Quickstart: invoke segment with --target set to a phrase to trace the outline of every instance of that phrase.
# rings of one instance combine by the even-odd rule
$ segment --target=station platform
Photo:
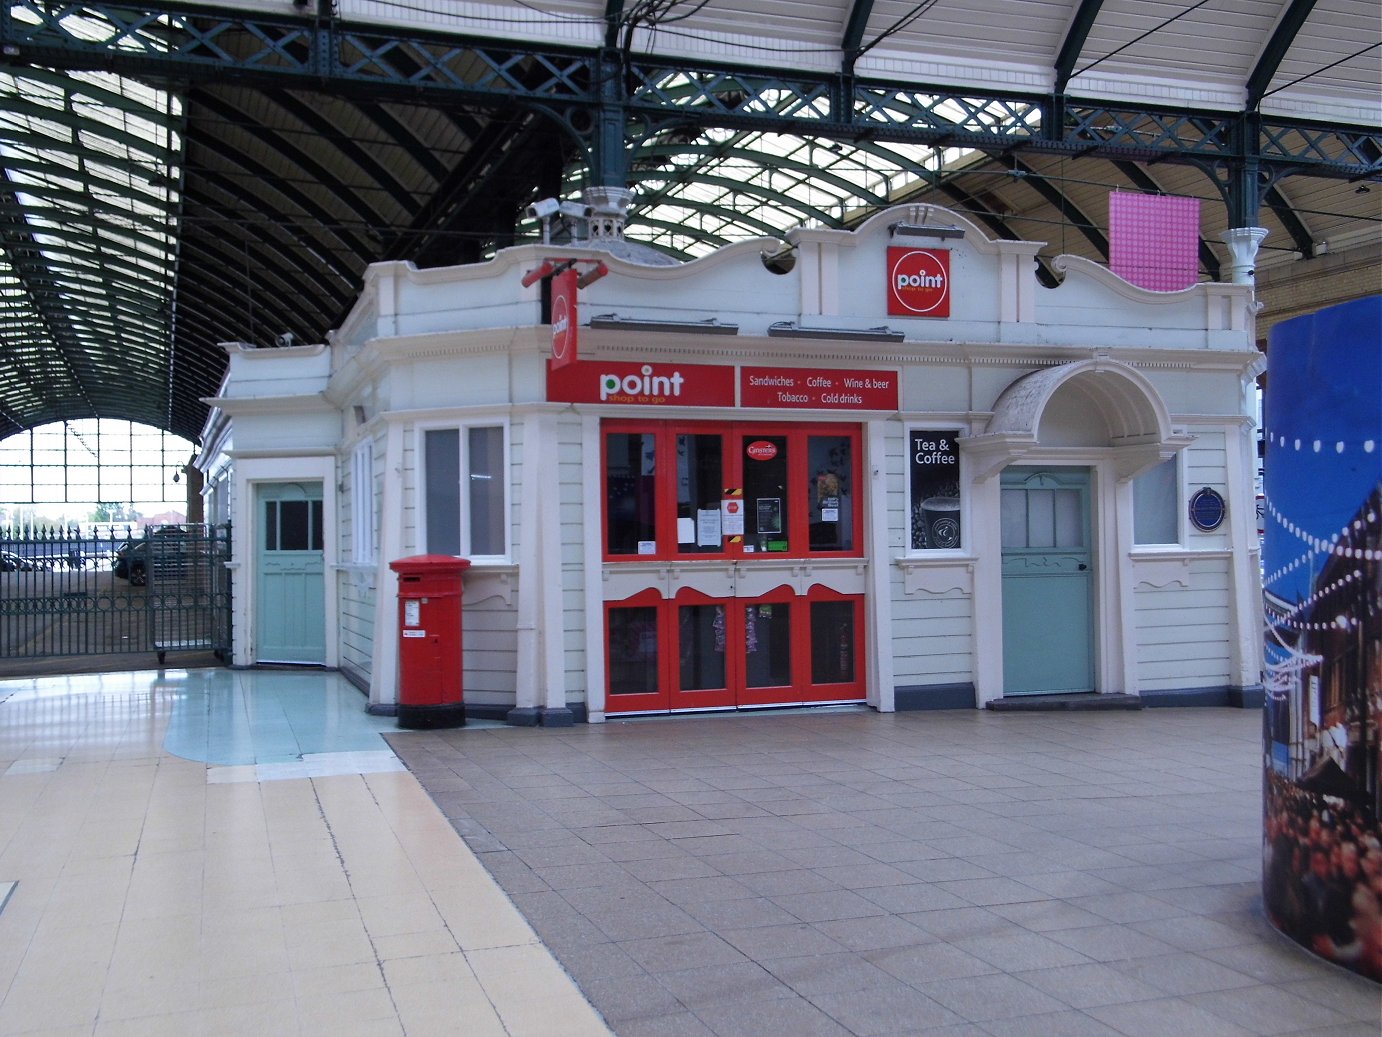
[[[510,1037],[769,1037],[1301,1035],[1376,1037],[1382,1020],[1382,988],[1313,957],[1269,928],[1260,911],[1260,714],[1250,710],[1205,708],[1043,713],[956,711],[883,715],[856,708],[639,719],[553,730],[475,724],[454,731],[406,732],[364,712],[361,694],[333,672],[172,669],[0,679],[0,1035],[506,1035]]]

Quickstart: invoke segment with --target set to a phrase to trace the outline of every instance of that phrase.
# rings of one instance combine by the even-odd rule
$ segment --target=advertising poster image
[[[909,471],[911,498],[911,550],[933,550],[956,549],[962,547],[959,477],[959,459],[956,441],[960,430],[914,430],[909,433]]]
[[[1286,321],[1271,328],[1264,416],[1264,649],[1266,701],[1264,731],[1263,903],[1271,923],[1318,955],[1377,980],[1382,980],[1382,830],[1379,826],[1379,767],[1382,757],[1382,397],[1382,295]]]

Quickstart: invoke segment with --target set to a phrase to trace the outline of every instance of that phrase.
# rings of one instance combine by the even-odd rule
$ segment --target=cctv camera
[[[546,219],[554,215],[562,209],[561,205],[556,198],[546,198],[533,203],[527,207],[526,212],[528,217],[536,219]]]
[[[569,201],[562,201],[559,207],[560,211],[564,216],[580,218],[589,218],[593,211],[592,207],[579,202]]]

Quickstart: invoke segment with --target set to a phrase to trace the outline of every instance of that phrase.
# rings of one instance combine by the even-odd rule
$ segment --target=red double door
[[[605,603],[607,711],[648,712],[850,701],[864,699],[862,559],[861,428],[851,424],[663,421],[626,419],[602,424],[603,547],[608,574],[620,572],[621,599]]]
[[[606,605],[607,709],[610,713],[676,711],[861,701],[865,697],[863,597],[840,594],[817,585],[802,595],[785,586],[752,598],[717,598],[687,589],[672,599],[663,599],[656,590],[645,591],[627,600]]]

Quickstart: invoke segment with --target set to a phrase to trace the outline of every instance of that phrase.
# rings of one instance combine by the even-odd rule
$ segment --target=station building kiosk
[[[368,686],[371,708],[386,713],[397,701],[399,631],[391,560],[424,553],[465,556],[464,686],[468,713],[555,725],[632,714],[861,702],[880,710],[969,707],[1059,693],[1138,696],[1147,703],[1250,702],[1260,691],[1259,553],[1254,508],[1253,379],[1260,370],[1251,286],[1208,282],[1172,294],[1139,289],[1088,260],[1058,258],[1059,285],[1039,284],[1033,242],[994,240],[962,215],[925,205],[883,211],[853,231],[797,229],[788,265],[774,239],[737,243],[683,265],[625,243],[510,247],[483,264],[423,270],[399,262],[371,266],[354,310],[326,345],[259,350],[231,344],[229,372],[210,419],[202,461],[210,498],[235,525],[235,663],[273,661],[285,624],[318,609],[322,634],[307,653]],[[302,576],[287,619],[268,593],[286,539],[319,559]]]

